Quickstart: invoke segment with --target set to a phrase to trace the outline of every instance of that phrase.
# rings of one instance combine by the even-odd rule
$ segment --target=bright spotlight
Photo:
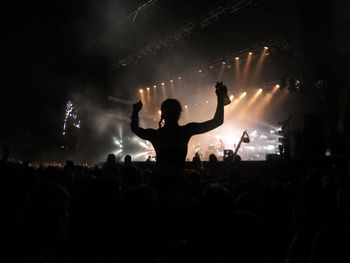
[[[236,57],[235,59],[236,61],[239,60],[239,57]]]
[[[149,89],[151,88],[147,87],[147,91],[151,90]]]
[[[170,83],[173,83],[173,80],[170,80]]]
[[[162,112],[161,111],[160,109],[158,112],[158,113],[160,116]]]
[[[199,68],[198,73],[201,73],[203,71],[200,69]]]
[[[147,144],[143,143],[145,142],[139,141],[139,145],[144,148],[147,149],[148,149],[148,148]]]
[[[221,63],[224,65],[227,63],[224,61]]]
[[[234,99],[234,95],[230,95],[230,97],[229,97],[231,101]]]
[[[143,93],[143,89],[140,89],[139,92],[142,93]]]
[[[181,80],[181,77],[179,75],[178,79]]]
[[[258,91],[258,93],[261,93],[263,91],[261,87]]]
[[[266,50],[268,50],[268,47],[266,46],[263,48]]]
[[[153,88],[156,88],[158,86],[154,85]]]
[[[114,155],[118,155],[124,150],[121,149],[117,149],[119,150],[114,151]]]
[[[280,88],[280,85],[278,84],[277,83],[275,87],[277,88]]]
[[[207,104],[210,102],[206,101],[206,105]]]
[[[166,84],[163,82],[160,84],[163,86]]]
[[[247,94],[247,92],[243,92],[241,95],[242,98],[246,96]]]
[[[183,107],[186,109],[189,107],[186,105]]]
[[[247,54],[251,55],[254,53],[250,52]]]

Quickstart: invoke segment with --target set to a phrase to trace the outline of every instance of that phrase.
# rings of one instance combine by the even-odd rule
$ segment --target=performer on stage
[[[156,153],[158,173],[162,175],[178,175],[183,173],[187,151],[187,146],[188,142],[193,135],[204,133],[216,128],[224,123],[224,98],[227,94],[227,88],[221,83],[217,83],[215,92],[217,96],[217,105],[214,117],[207,121],[200,123],[189,123],[181,127],[178,123],[182,109],[180,102],[174,99],[166,99],[161,105],[161,118],[159,122],[159,129],[146,129],[139,127],[138,122],[139,119],[138,114],[142,107],[143,106],[141,101],[133,105],[133,113],[131,117],[131,130],[142,139],[148,140],[152,143]],[[164,120],[164,126],[162,124]]]

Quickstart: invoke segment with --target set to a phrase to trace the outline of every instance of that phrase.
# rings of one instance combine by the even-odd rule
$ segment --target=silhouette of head
[[[125,165],[130,165],[132,161],[132,159],[130,155],[126,155],[124,158],[124,161]]]
[[[217,162],[217,158],[215,154],[210,154],[209,157],[209,162],[213,163],[211,162]]]
[[[181,105],[179,101],[175,99],[166,99],[161,105],[161,119],[159,123],[160,128],[161,127],[161,123],[163,120],[167,121],[176,122],[179,120],[181,113],[182,109]]]
[[[114,154],[108,154],[107,159],[107,163],[112,163],[116,162],[116,158]]]

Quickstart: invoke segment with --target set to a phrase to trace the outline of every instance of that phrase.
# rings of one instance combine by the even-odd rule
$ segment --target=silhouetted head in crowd
[[[159,127],[161,127],[161,125],[164,119],[165,125],[170,123],[172,124],[177,123],[180,118],[181,113],[182,109],[181,105],[179,101],[175,99],[166,99],[161,105],[161,118],[159,122]]]
[[[116,163],[116,158],[114,154],[108,154],[107,159],[107,163]]]
[[[216,155],[214,154],[210,154],[209,157],[209,162],[212,163],[216,163],[218,161]]]
[[[132,159],[130,155],[126,155],[124,158],[124,164],[127,165],[131,165],[132,161]]]

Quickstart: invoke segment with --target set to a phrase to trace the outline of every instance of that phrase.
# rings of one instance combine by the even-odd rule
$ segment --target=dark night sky
[[[30,138],[40,138],[41,147],[54,145],[62,125],[65,102],[73,92],[81,91],[87,85],[95,87],[97,92],[102,97],[114,92],[116,83],[122,85],[127,77],[125,72],[111,70],[111,63],[116,59],[132,53],[139,47],[145,46],[150,39],[158,38],[204,12],[221,1],[190,1],[160,0],[139,15],[135,23],[126,23],[120,28],[114,25],[133,11],[140,4],[147,1],[78,0],[72,1],[63,0],[59,1],[26,1],[6,2],[1,9],[1,52],[1,97],[0,106],[2,122],[0,133],[0,143],[17,144],[30,134]],[[203,60],[244,48],[252,43],[265,40],[275,35],[281,36],[297,47],[309,49],[315,40],[321,40],[318,51],[324,51],[327,41],[319,36],[326,38],[331,34],[331,17],[327,5],[315,7],[302,1],[270,1],[260,1],[258,6],[248,8],[201,31],[197,31],[174,47],[174,58],[178,53],[194,59],[190,61],[181,60],[180,64]],[[146,68],[129,69],[142,81],[152,80],[152,72],[154,64],[150,63]],[[155,61],[161,61],[164,57],[158,56]],[[317,50],[309,56],[317,56]],[[182,70],[187,69],[185,65],[178,68]],[[314,20],[306,17],[314,15]],[[119,85],[119,92],[123,92]]]

